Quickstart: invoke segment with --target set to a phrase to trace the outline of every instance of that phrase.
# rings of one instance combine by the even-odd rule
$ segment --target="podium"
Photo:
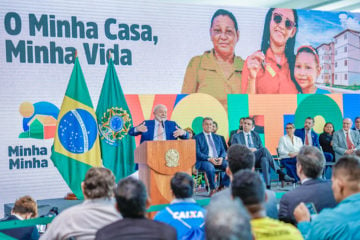
[[[135,162],[138,163],[139,169],[139,179],[143,181],[147,189],[152,205],[165,204],[170,202],[173,198],[170,186],[170,180],[177,171],[186,172],[191,175],[192,166],[195,164],[196,156],[196,149],[195,140],[170,140],[166,141],[145,141],[136,148],[135,153]]]

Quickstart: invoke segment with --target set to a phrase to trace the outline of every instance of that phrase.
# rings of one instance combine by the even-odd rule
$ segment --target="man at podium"
[[[167,120],[167,109],[165,105],[159,104],[154,107],[154,120],[146,120],[139,125],[130,129],[129,134],[132,136],[136,136],[141,134],[141,138],[140,143],[145,141],[162,140],[175,140],[178,138],[185,139],[189,139],[189,134],[184,130],[179,127],[176,122]]]

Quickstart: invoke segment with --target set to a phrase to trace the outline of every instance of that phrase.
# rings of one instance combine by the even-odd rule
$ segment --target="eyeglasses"
[[[287,130],[292,129],[294,128],[292,127],[286,127],[285,129]]]
[[[283,16],[277,13],[273,13],[273,20],[276,24],[280,24],[282,22],[283,18]],[[285,22],[285,26],[287,30],[289,30],[293,29],[296,25],[294,22],[288,19],[286,19]]]

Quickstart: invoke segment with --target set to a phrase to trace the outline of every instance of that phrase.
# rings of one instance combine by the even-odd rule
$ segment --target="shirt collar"
[[[216,59],[214,55],[214,49],[210,50],[212,51],[208,51],[204,52],[204,55],[201,60],[200,66],[201,68],[211,70],[216,71],[217,68]],[[234,61],[233,65],[234,65],[235,72],[240,72],[243,70],[243,66],[244,62],[241,58],[237,57],[234,54]]]
[[[19,215],[15,213],[12,213],[12,215],[13,215],[19,219],[20,220],[24,220],[24,218]]]
[[[311,178],[306,178],[300,182],[302,183],[300,184],[303,184],[308,181],[313,179]]]
[[[181,199],[175,198],[171,203],[171,204],[176,203],[184,202],[191,203],[195,203],[196,201],[192,198],[187,198]]]
[[[280,62],[281,63],[278,63],[274,54],[270,47],[269,47],[267,51],[266,52],[266,56],[267,60],[271,60],[272,61],[276,64],[278,64],[282,66],[286,64],[287,64],[287,60],[285,56],[285,54],[283,54],[281,59]]]

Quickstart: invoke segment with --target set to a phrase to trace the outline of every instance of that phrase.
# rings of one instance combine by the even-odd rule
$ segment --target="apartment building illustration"
[[[317,83],[331,85],[329,86],[336,85],[347,86],[360,85],[360,32],[349,29],[346,29],[333,37],[332,42],[320,44],[317,48],[319,54],[320,64],[322,68],[321,73],[318,79],[317,78]]]

